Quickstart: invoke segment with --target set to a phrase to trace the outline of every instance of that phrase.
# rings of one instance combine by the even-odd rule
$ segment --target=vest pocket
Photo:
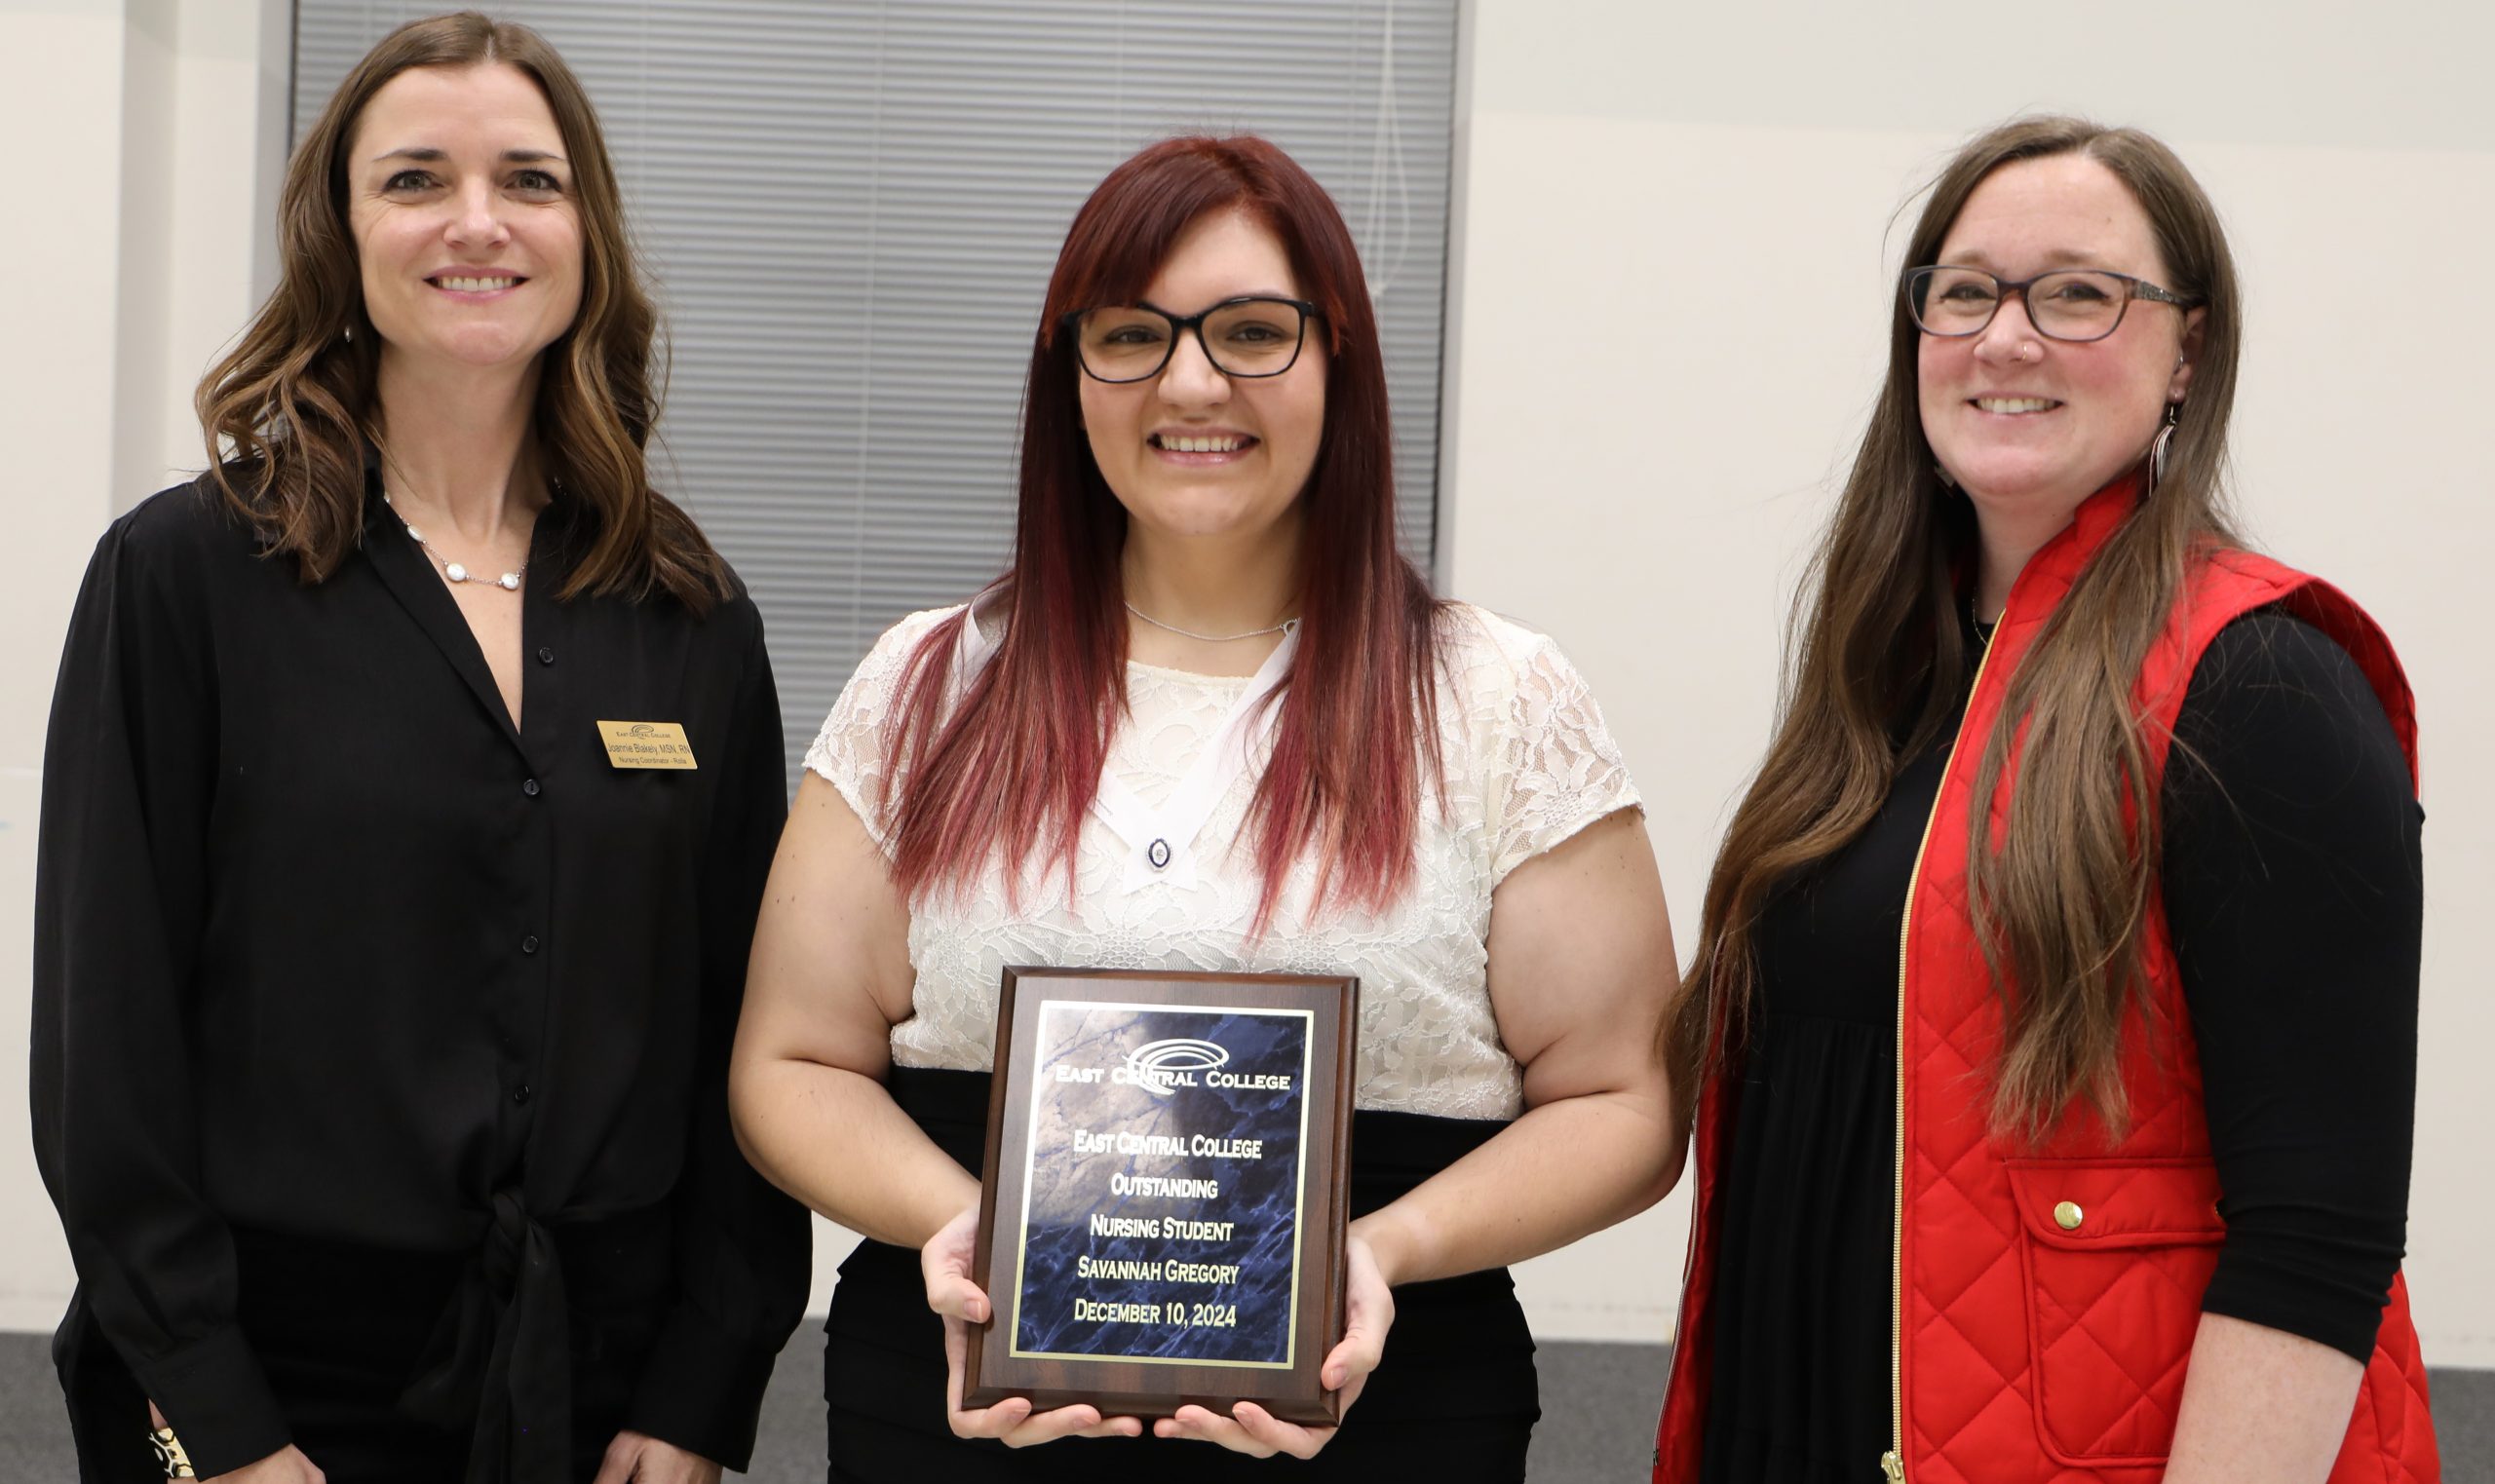
[[[2201,1305],[2226,1229],[2215,1205],[2220,1192],[2212,1161],[2207,1159],[2006,1160],[2005,1163],[2017,1211],[2031,1374],[2029,1389],[2040,1442],[2055,1463],[2093,1467],[2164,1465],[2170,1444]]]

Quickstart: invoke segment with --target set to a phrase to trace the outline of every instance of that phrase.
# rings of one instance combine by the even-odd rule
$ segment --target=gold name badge
[[[670,722],[601,720],[597,722],[612,766],[621,769],[693,770],[698,765],[681,724]]]

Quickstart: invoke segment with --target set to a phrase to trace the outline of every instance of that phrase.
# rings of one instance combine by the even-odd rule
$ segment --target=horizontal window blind
[[[520,0],[492,13],[539,28],[582,77],[601,114],[673,350],[657,480],[695,513],[751,588],[764,614],[783,699],[792,769],[861,655],[902,613],[962,599],[999,571],[1010,549],[1021,381],[1048,275],[1072,212],[1109,168],[1150,140],[1183,132],[1259,132],[1291,152],[1331,191],[1354,230],[1379,311],[1395,416],[1401,533],[1410,555],[1431,562],[1456,26],[1455,0],[1259,0],[1254,6],[1057,0],[628,4],[604,0]],[[394,25],[432,7],[298,0],[295,95],[298,137],[355,60]]]

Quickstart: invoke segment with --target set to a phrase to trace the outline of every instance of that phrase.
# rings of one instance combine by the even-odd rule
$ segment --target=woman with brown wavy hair
[[[1658,1481],[2055,1480],[2347,1481],[2437,1476],[2422,1367],[2400,1275],[2412,1111],[2421,901],[2412,706],[2382,633],[2336,590],[2243,549],[2219,514],[2242,302],[2215,209],[2177,158],[2140,132],[2034,117],[1975,138],[1941,171],[1913,233],[1894,310],[1888,380],[1819,556],[1777,735],[1719,852],[1667,1046],[1697,1094],[1698,1200],[1681,1322],[1655,1466]]]
[[[755,907],[786,806],[779,709],[755,609],[688,515],[649,486],[654,315],[639,287],[598,123],[575,76],[534,32],[463,13],[402,26],[355,66],[294,155],[283,192],[281,285],[199,396],[209,473],[143,502],[104,534],[74,613],[51,722],[39,867],[34,1084],[38,1156],[81,1275],[57,1349],[86,1479],[195,1475],[274,1484],[321,1480],[697,1481],[746,1463],[771,1360],[803,1305],[809,1254],[804,1215],[745,1166],[725,1121],[724,1075]]]
[[[1341,214],[1309,173],[1264,139],[1183,137],[1153,145],[1113,171],[1077,213],[1048,287],[1029,361],[1016,552],[1008,573],[970,603],[903,619],[861,665],[812,747],[758,932],[732,1088],[738,1125],[763,1172],[867,1239],[841,1270],[825,1351],[832,1479],[1214,1478],[1517,1480],[1537,1410],[1530,1339],[1505,1268],[1649,1205],[1676,1177],[1682,1141],[1651,1035],[1670,981],[1670,931],[1634,788],[1583,680],[1545,635],[1474,607],[1438,600],[1396,547],[1385,373],[1368,291]],[[1226,1413],[1185,1405],[1151,1429],[1089,1406],[960,1405],[965,1329],[990,1313],[970,1271],[1001,970],[1007,965],[1355,973],[1361,985],[1346,1335],[1322,1363],[1349,1409],[1337,1428],[1301,1427],[1245,1400]]]

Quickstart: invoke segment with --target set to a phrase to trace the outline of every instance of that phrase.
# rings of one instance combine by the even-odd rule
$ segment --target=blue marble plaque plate
[[[1011,1329],[1014,1357],[1079,1358],[1287,1369],[1294,1361],[1313,1019],[1309,1010],[1044,1000],[1038,1011]]]

